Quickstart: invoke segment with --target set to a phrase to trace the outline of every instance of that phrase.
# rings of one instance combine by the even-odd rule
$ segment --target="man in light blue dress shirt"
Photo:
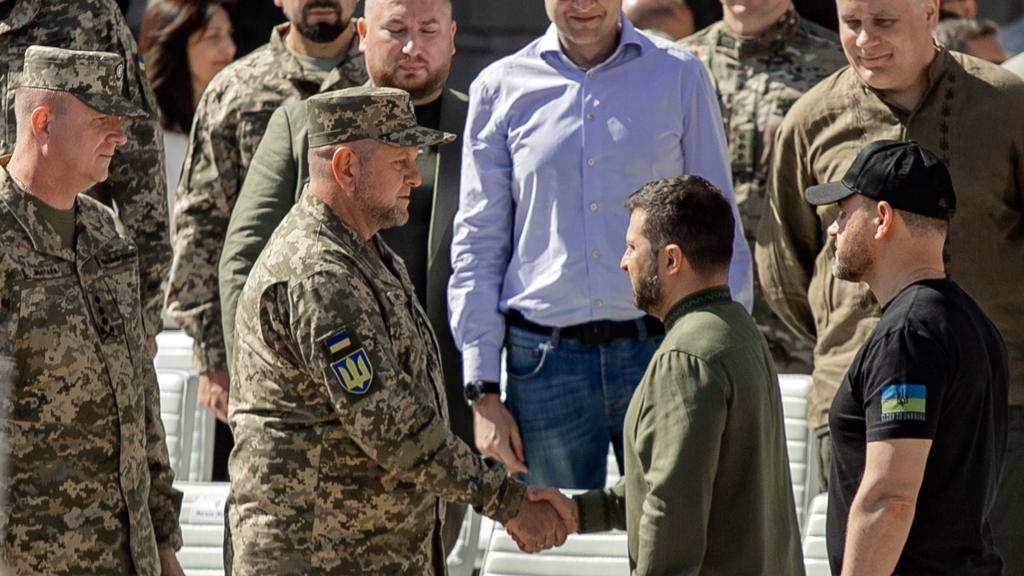
[[[572,489],[604,486],[609,441],[622,464],[622,423],[629,400],[661,338],[662,325],[634,307],[629,279],[619,268],[629,216],[624,204],[628,195],[650,181],[690,173],[705,177],[726,194],[735,209],[727,151],[718,104],[702,63],[681,48],[641,35],[621,13],[621,0],[544,0],[552,25],[546,34],[517,53],[488,66],[472,84],[465,136],[460,208],[454,223],[449,300],[453,333],[462,354],[467,398],[474,407],[475,440],[482,453],[502,460],[512,472],[524,473],[528,482]],[[736,213],[734,252],[729,279],[734,298],[750,308],[752,295],[751,257]],[[499,386],[502,347],[506,349],[507,399],[501,404]]]

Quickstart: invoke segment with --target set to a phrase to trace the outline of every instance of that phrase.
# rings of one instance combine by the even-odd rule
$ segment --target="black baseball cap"
[[[886,201],[894,208],[928,217],[946,220],[951,219],[956,207],[956,199],[951,177],[944,163],[937,157],[914,141],[878,140],[864,147],[853,162],[841,181],[809,187],[804,193],[808,202],[817,206],[835,203],[853,194],[859,194],[877,201]]]

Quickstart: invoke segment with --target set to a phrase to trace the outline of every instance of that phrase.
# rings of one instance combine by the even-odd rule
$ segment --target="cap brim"
[[[148,113],[128,100],[120,96],[116,96],[105,94],[79,94],[75,93],[74,96],[91,108],[97,111],[110,116],[133,118],[143,118],[150,117]]]
[[[827,205],[836,203],[845,198],[856,193],[840,181],[825,184],[813,186],[806,189],[805,194],[806,200],[811,204],[817,206]]]
[[[449,133],[420,126],[410,128],[381,136],[379,140],[383,142],[397,146],[406,146],[413,147],[437,145],[451,143],[456,139],[456,135]]]

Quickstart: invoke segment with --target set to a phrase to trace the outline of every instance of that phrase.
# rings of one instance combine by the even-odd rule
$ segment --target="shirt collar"
[[[625,49],[631,46],[641,54],[647,49],[649,41],[645,43],[644,39],[624,14],[620,13],[619,17],[621,26],[619,42],[616,48],[608,58],[598,66],[604,65],[617,59]],[[562,49],[558,35],[558,30],[553,22],[542,37],[539,44],[539,53],[542,57],[559,56],[564,62],[572,63]]]
[[[672,306],[666,316],[664,322],[666,331],[670,330],[681,318],[693,311],[713,305],[732,301],[730,290],[728,286],[717,286],[695,292],[681,299]]]
[[[762,53],[775,51],[791,42],[799,29],[800,18],[794,7],[790,7],[788,11],[780,17],[778,21],[759,35],[750,37],[738,35],[728,30],[723,21],[718,27],[719,33],[717,44],[717,50],[736,59],[745,59]]]
[[[45,221],[40,215],[36,205],[29,196],[30,192],[24,190],[8,172],[6,168],[10,158],[10,154],[0,158],[0,201],[6,204],[29,238],[34,249],[38,252],[58,257],[65,260],[74,262],[75,258],[74,252],[64,247],[60,236]]]

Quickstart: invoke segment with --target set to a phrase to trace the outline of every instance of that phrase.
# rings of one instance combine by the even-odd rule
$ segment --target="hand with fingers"
[[[568,531],[557,511],[548,502],[533,502],[526,498],[521,505],[517,516],[506,524],[506,530],[522,551],[530,553],[538,552],[562,545],[566,539]]]
[[[528,469],[525,462],[523,446],[518,426],[510,413],[501,402],[499,394],[486,394],[473,406],[475,442],[478,450],[485,456],[496,458],[505,464],[510,474],[527,473]]]
[[[222,370],[217,370],[201,373],[199,376],[197,394],[197,400],[198,404],[215,416],[219,420],[227,424],[228,418],[229,376],[227,372]]]
[[[557,512],[561,520],[565,526],[569,534],[575,533],[579,531],[579,514],[576,502],[571,498],[567,496],[557,489],[549,487],[529,486],[527,490],[527,501],[538,503],[546,502]]]

